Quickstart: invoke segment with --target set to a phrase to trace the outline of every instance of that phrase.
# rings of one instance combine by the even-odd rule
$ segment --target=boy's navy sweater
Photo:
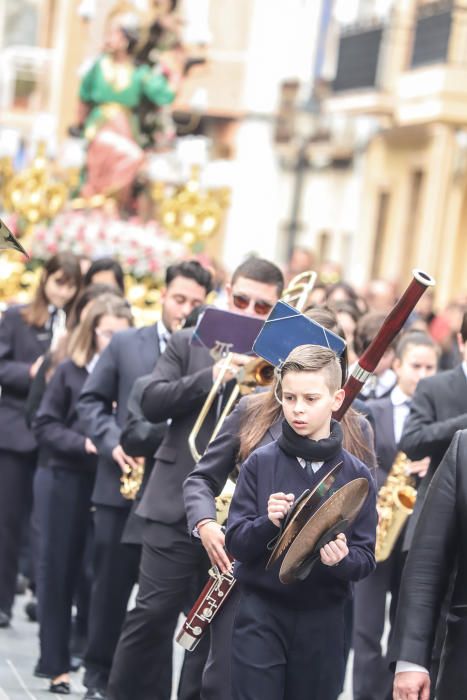
[[[56,369],[46,389],[33,423],[33,430],[40,448],[39,465],[43,467],[54,468],[64,468],[74,470],[95,471],[97,464],[97,456],[87,453],[85,449],[86,436],[76,411],[76,406],[84,383],[88,376],[87,368],[77,366],[72,360],[64,360]]]
[[[367,467],[355,457],[343,449],[335,459],[323,465],[313,477],[309,476],[295,457],[288,456],[275,441],[254,451],[242,466],[230,508],[226,539],[226,547],[236,560],[234,572],[237,579],[246,587],[265,593],[287,605],[302,608],[312,608],[335,603],[352,595],[352,582],[363,578],[370,574],[375,567],[374,551],[377,519],[375,485]],[[312,489],[334,465],[341,460],[343,464],[326,498],[346,483],[358,477],[365,477],[369,483],[368,495],[360,512],[353,524],[346,532],[349,553],[337,566],[329,567],[318,561],[305,581],[287,585],[281,583],[278,576],[283,557],[268,571],[264,569],[270,553],[267,549],[268,542],[278,534],[278,528],[268,519],[267,504],[270,495],[278,492],[293,493],[296,499],[307,488]]]

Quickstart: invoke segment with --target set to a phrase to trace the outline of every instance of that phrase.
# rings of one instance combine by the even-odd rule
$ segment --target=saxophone
[[[412,512],[415,504],[417,493],[415,487],[415,480],[408,472],[409,459],[405,453],[398,452],[388,475],[386,482],[379,490],[377,504],[379,519],[376,534],[375,557],[377,562],[385,561],[390,555],[393,550],[398,537],[406,521]]]
[[[135,468],[128,467],[128,471],[120,477],[120,492],[123,498],[130,500],[135,500],[142,483],[144,475],[144,462],[138,462]]]

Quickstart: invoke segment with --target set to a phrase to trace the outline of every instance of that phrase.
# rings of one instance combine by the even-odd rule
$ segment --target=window
[[[371,275],[372,278],[378,278],[381,273],[386,235],[387,223],[390,200],[390,194],[386,191],[381,191],[378,196],[375,230],[373,261]]]

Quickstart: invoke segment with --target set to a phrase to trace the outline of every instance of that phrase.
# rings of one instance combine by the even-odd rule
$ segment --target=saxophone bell
[[[375,558],[378,563],[387,560],[394,548],[397,540],[407,520],[413,511],[417,495],[417,491],[414,486],[415,482],[409,471],[410,460],[404,452],[398,452],[387,478],[386,482],[380,489],[378,494],[377,505],[379,520],[376,533]]]

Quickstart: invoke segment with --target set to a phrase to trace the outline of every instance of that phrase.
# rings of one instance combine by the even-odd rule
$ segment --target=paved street
[[[28,621],[24,612],[24,606],[27,600],[27,596],[18,596],[12,627],[6,630],[0,630],[0,700],[49,700],[52,696],[48,691],[48,681],[34,677],[32,672],[38,656],[37,624]],[[83,696],[84,689],[81,683],[81,673],[72,674],[73,693],[68,696],[71,700],[77,700]],[[174,675],[178,677],[182,656],[181,650],[178,645],[174,645]],[[347,689],[341,696],[340,700],[352,700],[352,693]]]

